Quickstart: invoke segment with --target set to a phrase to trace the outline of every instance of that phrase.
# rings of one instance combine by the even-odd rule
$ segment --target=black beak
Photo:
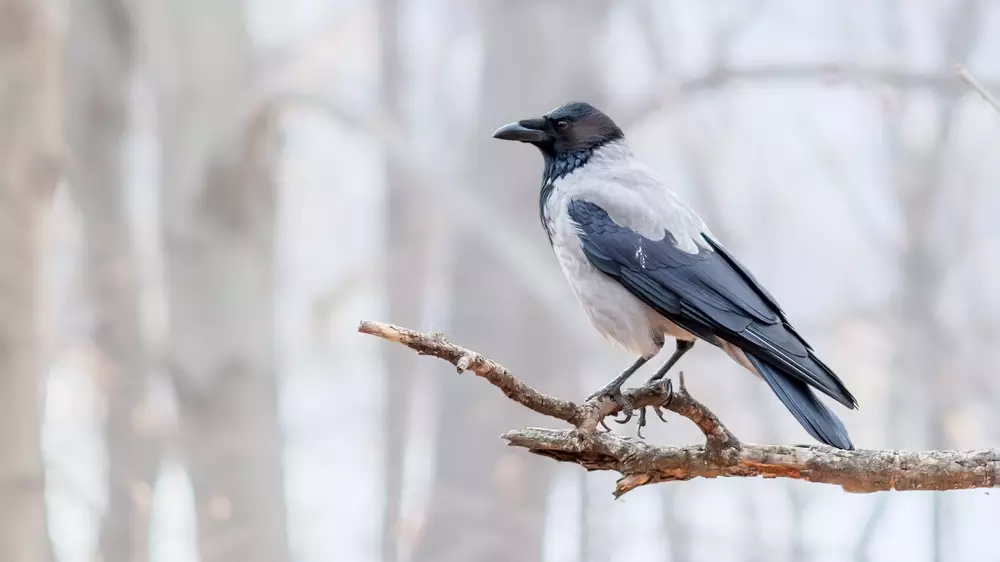
[[[497,139],[534,143],[548,141],[550,137],[546,129],[546,123],[544,119],[526,119],[502,126],[495,131],[492,136]]]

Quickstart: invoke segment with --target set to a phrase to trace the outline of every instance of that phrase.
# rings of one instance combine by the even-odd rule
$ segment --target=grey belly
[[[606,339],[638,356],[651,357],[659,351],[666,336],[694,341],[694,336],[669,321],[633,295],[611,278],[598,270],[585,260],[570,259],[560,261],[569,283],[593,325]]]
[[[694,341],[695,337],[663,317],[620,285],[612,278],[597,269],[584,255],[576,230],[565,211],[567,194],[558,191],[553,193],[547,204],[546,220],[552,234],[552,247],[562,270],[571,287],[593,325],[606,339],[638,356],[650,357],[658,353],[667,336]]]
[[[576,289],[577,296],[595,328],[607,339],[639,356],[652,356],[658,352],[663,342],[663,335],[655,329],[648,307],[614,282],[597,278],[579,283]]]

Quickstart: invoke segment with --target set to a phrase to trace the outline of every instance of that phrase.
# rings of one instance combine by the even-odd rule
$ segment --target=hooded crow
[[[621,392],[622,383],[660,351],[668,335],[676,340],[676,350],[649,381],[660,380],[699,339],[718,347],[741,366],[762,378],[806,431],[819,442],[842,449],[854,449],[843,423],[816,397],[815,389],[853,410],[858,403],[843,383],[794,329],[773,296],[716,240],[703,220],[657,174],[634,158],[621,130],[612,119],[588,103],[576,102],[557,107],[542,117],[521,120],[496,129],[493,138],[530,143],[540,150],[545,160],[539,202],[540,219],[565,277],[595,327],[605,338],[638,356],[636,362],[592,396],[610,395],[628,416],[632,408]]]

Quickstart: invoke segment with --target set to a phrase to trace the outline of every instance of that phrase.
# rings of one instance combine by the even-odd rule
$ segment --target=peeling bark
[[[823,446],[743,445],[730,459],[722,461],[705,446],[658,447],[633,438],[602,432],[595,434],[592,441],[581,444],[577,429],[558,430],[534,428],[509,431],[502,436],[512,445],[528,448],[532,452],[563,461],[576,463],[590,470],[613,470],[623,474],[614,493],[619,496],[638,486],[657,482],[690,480],[694,478],[741,477],[788,478],[841,486],[845,491],[860,493],[895,490],[949,490],[996,487],[1000,480],[1000,451],[993,449],[954,451],[903,452],[891,450],[866,450],[844,451]]]

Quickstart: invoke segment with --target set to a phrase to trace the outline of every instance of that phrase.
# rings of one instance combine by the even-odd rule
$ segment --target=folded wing
[[[753,276],[718,243],[709,236],[699,233],[706,245],[696,253],[688,253],[678,248],[670,231],[662,239],[653,240],[617,223],[598,204],[577,198],[569,203],[568,212],[576,226],[584,254],[594,266],[614,279],[638,298],[673,322],[706,341],[718,344],[719,339],[744,350],[755,364],[760,361],[769,366],[768,375],[775,373],[787,376],[795,387],[803,383],[820,391],[849,408],[856,408],[856,400],[836,375],[817,358],[810,347],[788,322],[774,298],[755,280]]]

